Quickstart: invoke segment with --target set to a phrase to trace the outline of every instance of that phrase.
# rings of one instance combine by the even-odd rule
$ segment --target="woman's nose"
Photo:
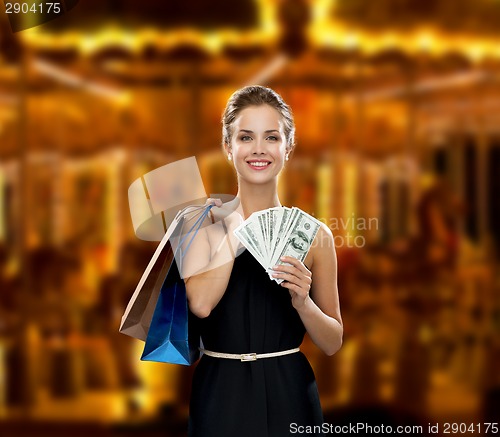
[[[255,154],[262,154],[266,151],[264,151],[264,146],[262,141],[258,139],[256,139],[253,144],[253,148],[252,153]]]

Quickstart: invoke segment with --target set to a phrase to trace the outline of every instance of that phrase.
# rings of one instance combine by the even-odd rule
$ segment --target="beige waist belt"
[[[199,348],[200,351],[206,355],[218,358],[235,359],[239,360],[243,362],[250,361],[254,361],[261,358],[268,358],[282,356],[295,353],[301,351],[298,347],[296,348],[278,352],[268,353],[260,353],[262,354],[253,353],[235,354],[215,352],[205,349]]]

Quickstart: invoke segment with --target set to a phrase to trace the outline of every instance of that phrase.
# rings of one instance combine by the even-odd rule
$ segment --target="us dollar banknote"
[[[240,241],[258,261],[266,271],[271,279],[279,283],[283,280],[271,277],[273,273],[272,266],[284,264],[280,257],[289,256],[304,261],[311,247],[321,225],[320,221],[296,207],[291,208],[283,207],[275,207],[254,213],[234,231],[235,235]]]
[[[287,230],[286,236],[282,241],[279,247],[276,248],[268,269],[268,273],[271,278],[272,272],[272,266],[277,265],[285,264],[280,258],[286,256],[293,257],[303,262],[320,228],[320,222],[315,218],[296,208],[292,215],[293,219]],[[276,281],[281,283],[281,280]]]

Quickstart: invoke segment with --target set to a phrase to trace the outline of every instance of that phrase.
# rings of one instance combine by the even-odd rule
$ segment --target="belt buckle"
[[[255,353],[247,353],[245,354],[241,354],[240,358],[241,362],[254,361],[258,360],[257,359],[257,354]]]

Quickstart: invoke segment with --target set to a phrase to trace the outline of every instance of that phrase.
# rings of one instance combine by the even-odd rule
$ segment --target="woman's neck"
[[[240,201],[245,220],[254,212],[273,207],[277,207],[281,206],[277,191],[277,185],[273,183],[273,187],[268,184],[257,185],[253,184],[251,185],[243,183],[239,184],[237,196]]]

